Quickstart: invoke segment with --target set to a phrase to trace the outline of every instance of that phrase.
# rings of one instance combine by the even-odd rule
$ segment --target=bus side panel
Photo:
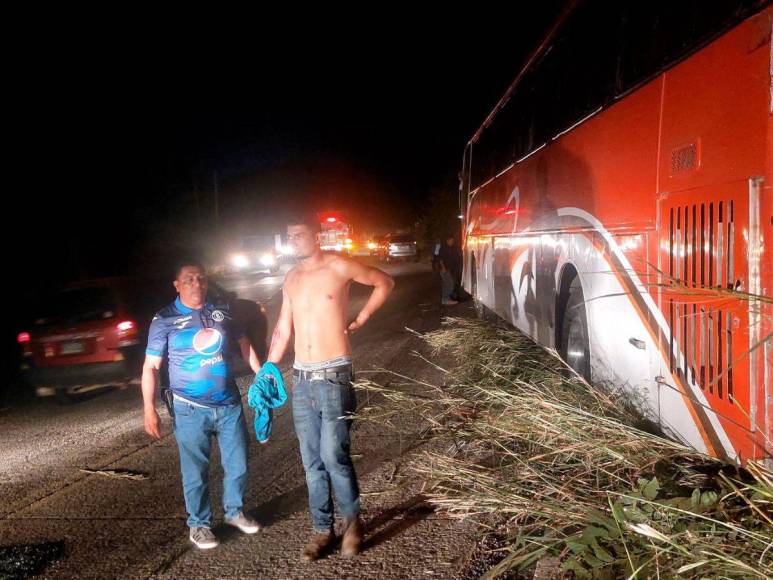
[[[648,295],[646,286],[631,273],[631,263],[624,263],[626,251],[647,246],[649,234],[612,235],[601,226],[594,232],[561,236],[570,240],[564,259],[579,271],[584,291],[585,305],[589,328],[597,330],[590,332],[592,382],[611,393],[623,394],[626,401],[676,439],[682,441],[703,452],[709,451],[707,441],[691,410],[689,401],[679,390],[670,388],[656,380],[663,362],[662,354],[659,350],[659,337],[649,322],[654,302],[647,304],[640,297]],[[565,220],[576,219],[578,213],[567,209]]]
[[[750,303],[726,297],[722,308],[705,307],[662,287],[673,279],[694,287],[719,281],[724,290],[743,289],[771,295],[770,241],[773,237],[770,180],[759,189],[759,234],[766,241],[759,249],[757,287],[749,270],[752,200],[751,177],[771,174],[770,19],[770,8],[708,48],[572,130],[479,189],[468,209],[465,283],[485,305],[545,346],[556,347],[556,302],[565,266],[570,265],[579,272],[590,324],[593,381],[629,391],[632,400],[669,433],[703,451],[722,457],[745,459],[762,454],[760,442],[770,444],[771,391],[770,343],[742,368],[734,367],[731,399],[728,368],[749,349],[751,333],[769,328],[769,306],[754,305],[762,320],[752,325]],[[757,440],[753,442],[741,406],[756,412]],[[758,376],[755,389],[748,389],[752,373]],[[708,261],[715,263],[709,277]]]
[[[760,222],[761,198],[769,151],[766,130],[770,120],[770,36],[773,7],[752,18],[665,74],[659,181],[658,188],[660,203],[660,260],[664,283],[679,282],[686,291],[663,291],[661,308],[668,321],[669,364],[664,373],[672,384],[679,381],[688,389],[699,389],[729,435],[741,460],[763,456],[765,433],[770,437],[770,425],[765,422],[764,347],[759,348],[765,316],[760,306],[733,297],[733,290],[763,294],[760,250],[764,250],[764,230]]]

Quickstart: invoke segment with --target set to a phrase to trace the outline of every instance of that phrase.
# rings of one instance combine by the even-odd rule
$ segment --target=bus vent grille
[[[732,362],[733,320],[730,312],[717,308],[698,291],[691,294],[692,289],[734,288],[734,205],[732,200],[671,207],[669,213],[669,259],[668,272],[671,282],[684,288],[683,296],[669,298],[670,332],[670,366],[672,371],[700,386],[704,390],[720,398],[733,397],[733,375]]]
[[[671,176],[687,172],[694,169],[698,166],[698,148],[696,143],[692,143],[677,148],[671,151]]]

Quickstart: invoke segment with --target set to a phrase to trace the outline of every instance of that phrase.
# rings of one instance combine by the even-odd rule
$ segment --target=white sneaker
[[[238,515],[232,518],[226,518],[224,523],[235,527],[244,533],[249,534],[255,534],[261,530],[260,524],[243,513],[239,513]]]
[[[191,527],[189,537],[190,541],[200,549],[211,549],[216,547],[219,545],[219,541],[209,527],[205,527]]]

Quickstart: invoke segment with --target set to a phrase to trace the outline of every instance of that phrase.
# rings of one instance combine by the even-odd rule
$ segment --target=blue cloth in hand
[[[248,405],[256,410],[254,424],[257,440],[261,443],[266,443],[270,438],[272,430],[272,410],[279,407],[285,403],[287,398],[283,377],[279,369],[274,363],[266,362],[257,374],[248,392]]]

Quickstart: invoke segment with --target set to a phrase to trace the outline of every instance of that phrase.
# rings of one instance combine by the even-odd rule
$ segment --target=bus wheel
[[[579,278],[575,276],[569,288],[569,295],[565,306],[561,328],[560,354],[566,363],[587,381],[591,380],[589,338],[584,296]]]

